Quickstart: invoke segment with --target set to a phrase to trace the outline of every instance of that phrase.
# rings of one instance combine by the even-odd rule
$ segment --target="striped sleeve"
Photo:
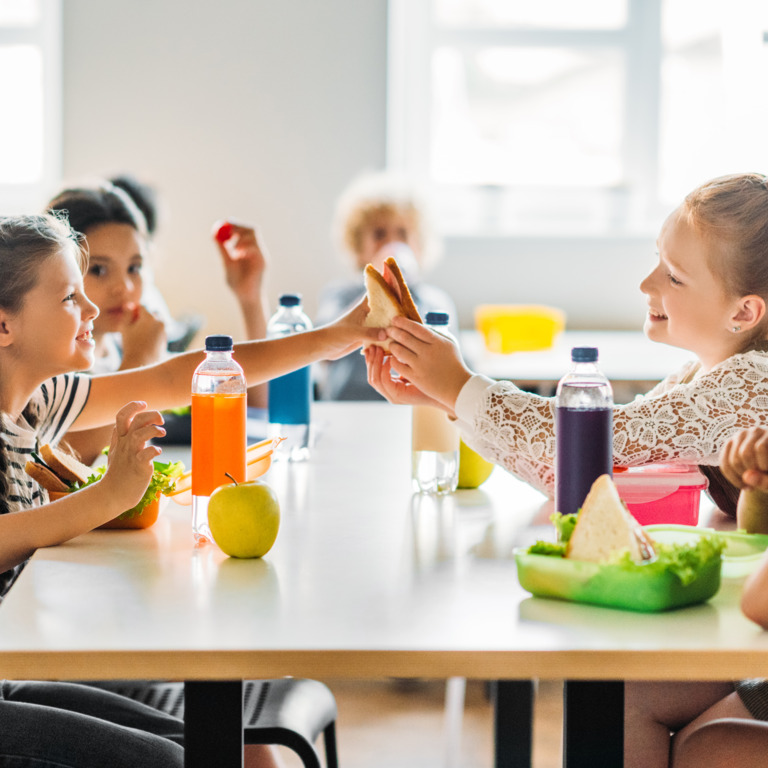
[[[39,439],[41,444],[47,443],[56,444],[69,429],[80,414],[87,401],[90,389],[91,380],[89,376],[81,374],[63,374],[46,381],[41,387],[41,408],[39,433]]]

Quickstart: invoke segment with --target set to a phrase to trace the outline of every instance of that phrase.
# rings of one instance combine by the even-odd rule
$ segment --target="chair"
[[[245,744],[281,745],[291,749],[299,756],[305,768],[323,768],[315,743],[322,731],[327,768],[338,768],[335,728],[337,713],[335,698],[327,686],[316,680],[292,678],[244,681],[243,722]],[[184,719],[184,684],[175,682],[137,681],[121,681],[120,686],[110,686],[112,690],[160,710],[172,716]]]

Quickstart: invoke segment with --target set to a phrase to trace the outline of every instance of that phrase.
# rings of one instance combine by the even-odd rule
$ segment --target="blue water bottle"
[[[311,385],[310,367],[306,366],[293,372],[271,380],[268,386],[268,407],[269,435],[286,438],[275,451],[275,459],[286,459],[290,461],[304,461],[309,457]],[[312,329],[312,323],[303,311],[300,294],[285,294],[279,297],[279,307],[267,324],[267,338],[278,338]]]

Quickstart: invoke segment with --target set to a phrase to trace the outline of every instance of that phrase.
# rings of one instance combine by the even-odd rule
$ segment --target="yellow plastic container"
[[[521,351],[533,351],[547,349],[553,345],[556,337],[565,328],[565,313],[557,308],[541,305],[498,305],[484,304],[477,307],[475,311],[476,326],[483,336],[486,347],[490,352],[506,354]]]

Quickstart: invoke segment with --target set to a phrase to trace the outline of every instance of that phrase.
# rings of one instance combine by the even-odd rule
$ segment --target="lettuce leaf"
[[[626,569],[642,568],[644,571],[653,572],[667,571],[675,574],[680,580],[683,585],[689,584],[696,578],[702,567],[714,558],[720,557],[726,546],[726,540],[716,534],[701,536],[695,544],[665,544],[654,542],[654,547],[656,554],[656,559],[646,563],[636,563],[626,549],[616,553],[610,562]]]
[[[163,462],[155,461],[153,474],[149,484],[141,500],[136,506],[120,515],[120,519],[129,519],[141,514],[146,506],[153,502],[160,495],[169,493],[175,489],[175,480],[183,473],[185,468],[183,462],[179,461],[173,462]],[[106,472],[107,466],[99,466],[87,479],[84,483],[74,483],[70,485],[70,491],[77,491],[100,480]]]

